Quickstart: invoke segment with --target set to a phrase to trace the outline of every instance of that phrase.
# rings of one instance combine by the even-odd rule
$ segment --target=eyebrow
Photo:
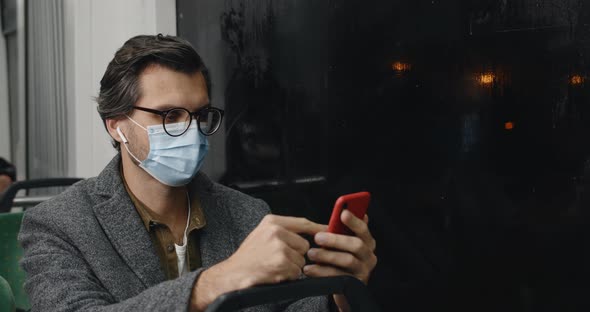
[[[161,111],[165,111],[170,110],[176,108],[184,108],[180,105],[168,104],[164,104],[160,105],[156,105],[153,109]],[[206,105],[201,106],[195,110],[187,109],[191,112],[196,112],[201,110],[204,108],[212,106],[210,105],[212,104],[208,101]]]
[[[163,104],[159,105],[156,105],[153,109],[159,110],[162,111],[170,110],[171,109],[180,107],[181,106],[170,104]]]

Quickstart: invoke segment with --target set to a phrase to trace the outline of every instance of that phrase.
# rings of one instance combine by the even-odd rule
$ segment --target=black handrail
[[[374,300],[366,285],[356,278],[349,276],[339,276],[335,277],[308,278],[295,281],[272,285],[257,286],[224,294],[220,296],[211,304],[207,307],[206,312],[224,312],[235,311],[239,309],[288,300],[296,300],[309,297],[322,296],[334,294],[342,294],[346,297],[352,312],[359,311],[378,312],[380,309]]]
[[[319,184],[323,184],[327,182],[326,176],[316,175],[313,176],[303,176],[290,179],[266,179],[260,180],[238,181],[227,182],[223,183],[230,187],[246,193],[252,193],[264,190],[273,190],[292,185],[299,186],[306,186]]]
[[[25,189],[41,188],[46,187],[50,187],[69,186],[83,179],[81,178],[41,178],[39,179],[34,179],[19,181],[13,183],[8,187],[4,193],[0,194],[0,213],[9,212],[12,206],[15,197],[18,191]]]

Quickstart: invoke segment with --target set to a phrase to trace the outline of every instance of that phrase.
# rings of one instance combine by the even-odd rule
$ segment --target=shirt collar
[[[157,214],[149,209],[150,208],[137,198],[130,189],[126,181],[121,166],[120,170],[121,178],[128,194],[136,209],[139,214],[146,229],[149,232],[154,225],[162,224]],[[187,232],[189,233],[193,230],[202,228],[207,224],[200,203],[200,201],[196,193],[191,191],[192,194],[188,194],[191,201],[191,208],[189,226]],[[188,190],[194,190],[189,185]]]

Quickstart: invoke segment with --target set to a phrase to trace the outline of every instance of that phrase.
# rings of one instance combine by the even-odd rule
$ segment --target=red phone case
[[[343,210],[346,209],[353,213],[357,218],[363,219],[368,207],[371,197],[369,192],[358,192],[340,196],[336,201],[329,221],[328,232],[339,234],[353,235],[353,232],[341,222],[340,216]]]

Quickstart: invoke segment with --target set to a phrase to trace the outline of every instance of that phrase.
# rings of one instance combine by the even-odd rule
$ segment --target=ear
[[[123,125],[123,119],[106,119],[105,121],[105,125],[111,137],[116,141],[122,144],[125,143],[126,139],[124,135],[122,137],[117,130],[117,128]]]

